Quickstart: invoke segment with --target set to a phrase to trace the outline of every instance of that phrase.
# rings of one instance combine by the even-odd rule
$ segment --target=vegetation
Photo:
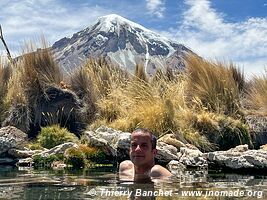
[[[51,168],[51,164],[55,161],[62,161],[64,159],[64,155],[62,154],[55,154],[57,155],[53,154],[55,155],[50,155],[46,157],[40,156],[42,155],[37,155],[33,156],[34,167],[37,168]]]
[[[100,150],[93,147],[90,147],[84,144],[79,144],[77,148],[72,147],[67,149],[64,154],[58,153],[60,154],[55,154],[47,156],[37,155],[33,156],[34,167],[39,168],[51,168],[56,161],[60,161],[60,163],[64,163],[67,167],[72,168],[78,169],[83,168],[87,168],[92,166],[96,164],[101,164],[106,158],[105,154]],[[35,147],[35,145],[32,146]]]
[[[37,143],[39,143],[42,147],[50,149],[60,144],[62,144],[66,142],[77,142],[78,140],[78,139],[74,134],[69,132],[66,128],[62,128],[58,125],[51,125],[53,126],[44,127],[42,128],[40,133],[37,138]]]
[[[244,103],[248,114],[257,114],[265,116],[267,115],[267,71],[264,72],[266,73],[260,76],[254,76],[253,78],[250,82],[249,86],[247,90],[246,98]]]
[[[64,142],[71,141],[78,142],[77,138],[65,128],[58,125],[43,127],[39,134],[37,129],[30,130],[43,119],[39,112],[40,106],[40,99],[47,96],[47,87],[57,87],[61,91],[68,90],[75,94],[79,100],[75,112],[79,114],[82,118],[73,115],[71,119],[75,119],[87,124],[89,129],[97,128],[100,124],[124,131],[131,131],[139,127],[145,127],[150,129],[160,137],[167,133],[171,133],[189,143],[193,144],[204,151],[219,149],[227,149],[239,144],[252,144],[245,116],[250,113],[255,114],[266,115],[267,101],[266,102],[267,76],[255,77],[249,82],[245,81],[243,72],[232,64],[210,61],[194,56],[187,57],[186,72],[177,74],[173,72],[169,66],[165,71],[160,70],[152,77],[147,77],[142,65],[137,65],[133,75],[101,59],[96,60],[90,59],[80,68],[68,77],[63,77],[47,48],[34,52],[28,53],[17,60],[12,71],[5,67],[0,68],[0,120],[9,122],[5,124],[14,125],[24,131],[35,131],[37,136],[36,149],[39,145],[46,148],[51,148]],[[86,147],[81,147],[77,150],[70,150],[69,154],[72,165],[76,165],[81,166],[84,159],[93,160],[103,159],[101,153]],[[59,124],[58,120],[52,121]]]

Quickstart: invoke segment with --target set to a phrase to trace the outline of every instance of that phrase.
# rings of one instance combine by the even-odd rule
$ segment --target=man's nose
[[[140,145],[136,145],[138,146],[135,148],[135,151],[141,151]]]

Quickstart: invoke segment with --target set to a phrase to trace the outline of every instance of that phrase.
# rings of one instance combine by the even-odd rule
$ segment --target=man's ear
[[[154,156],[158,155],[157,154],[157,149],[156,148],[152,150]]]

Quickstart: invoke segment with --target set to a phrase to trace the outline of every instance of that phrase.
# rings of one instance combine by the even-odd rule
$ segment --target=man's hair
[[[149,134],[151,138],[152,148],[152,149],[156,149],[157,142],[157,138],[156,137],[153,133],[153,132],[148,129],[144,128],[137,128],[139,129],[135,129],[132,133],[138,132],[147,133]]]

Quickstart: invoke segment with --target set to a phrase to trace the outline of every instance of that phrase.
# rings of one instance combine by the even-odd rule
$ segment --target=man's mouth
[[[136,155],[132,157],[136,158],[144,158],[146,156],[138,155]]]

